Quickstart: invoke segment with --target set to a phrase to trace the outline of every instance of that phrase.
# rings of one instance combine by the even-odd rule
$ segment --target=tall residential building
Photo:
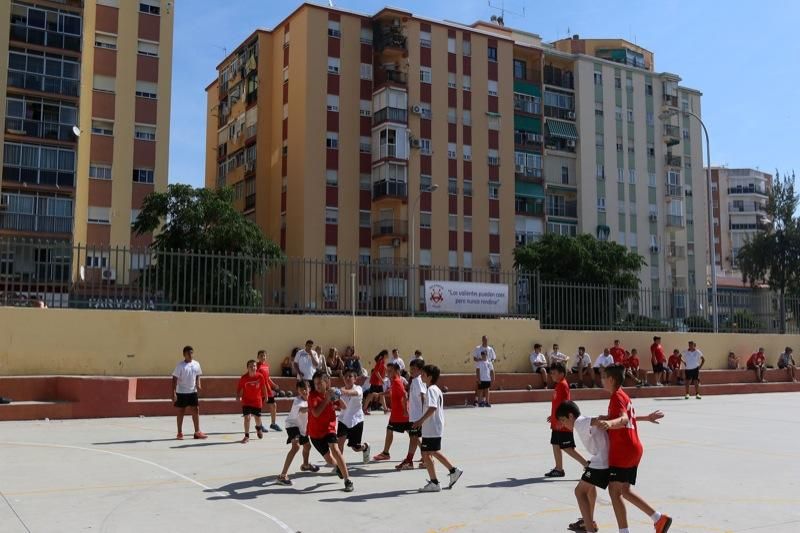
[[[705,193],[699,125],[684,114],[661,120],[662,108],[700,110],[700,93],[680,86],[678,75],[654,72],[653,54],[624,40],[567,39],[547,44],[536,35],[485,22],[468,25],[432,20],[390,7],[369,15],[304,3],[272,30],[257,30],[218,66],[217,78],[208,87],[206,186],[233,186],[237,205],[292,257],[353,260],[366,264],[414,264],[477,269],[511,269],[514,245],[535,241],[546,231],[569,235],[587,233],[615,240],[644,255],[649,266],[641,273],[645,287],[655,289],[705,287],[707,255],[704,218]],[[336,279],[324,291],[336,294]],[[661,313],[657,297],[650,312]],[[672,303],[684,309],[693,302]]]
[[[711,172],[713,203],[714,207],[714,232],[717,270],[729,275],[740,275],[736,260],[739,251],[746,242],[764,228],[768,200],[772,183],[772,175],[757,170],[745,168],[736,169],[721,167],[712,167]]]
[[[40,238],[56,242],[120,247],[148,245],[152,237],[132,235],[131,226],[146,195],[155,190],[165,190],[167,184],[174,0],[6,0],[0,8],[0,54],[9,60],[0,72],[0,93],[4,99],[5,125],[0,134],[3,151],[2,196],[0,236]],[[50,247],[34,248],[5,244],[2,250],[2,271],[19,280],[43,283],[64,281],[70,271],[70,254],[67,245],[60,252]],[[90,275],[110,281],[138,265],[118,264],[116,254],[98,253],[79,259]],[[54,264],[53,252],[63,254],[64,269],[38,268],[40,264]]]

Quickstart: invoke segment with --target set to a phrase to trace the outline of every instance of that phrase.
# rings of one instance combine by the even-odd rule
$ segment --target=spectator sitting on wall
[[[625,367],[625,377],[630,377],[635,382],[637,387],[641,387],[644,383],[640,373],[640,361],[638,355],[638,350],[634,348],[630,352],[626,351],[626,356],[623,363]]]
[[[29,298],[30,303],[30,307],[39,308],[47,308],[47,306],[45,302],[40,298],[36,295],[30,295]]]
[[[728,355],[727,364],[727,368],[730,370],[735,370],[739,369],[740,359],[732,350]]]
[[[572,367],[571,372],[577,374],[578,386],[579,388],[583,388],[588,380],[590,388],[594,386],[593,374],[592,371],[591,358],[583,346],[578,348],[578,352],[575,358],[575,366]]]
[[[363,382],[363,371],[359,356],[356,354],[353,346],[346,346],[343,357],[344,369],[346,370],[353,369],[357,374],[356,383]]]
[[[795,362],[793,358],[793,351],[791,347],[786,347],[784,352],[779,356],[777,365],[779,369],[786,369],[793,383],[797,383],[796,374],[796,366]]]
[[[301,349],[298,347],[294,347],[291,352],[291,354],[284,359],[281,364],[281,375],[284,377],[290,377],[294,376],[293,367],[294,369],[294,362],[297,352]]]
[[[612,346],[609,351],[614,360],[614,364],[620,365],[624,362],[626,351],[621,345],[619,340],[615,339]]]
[[[562,364],[566,369],[568,366],[569,357],[563,353],[559,349],[559,345],[554,343],[552,347],[553,348],[548,357],[549,361],[548,362],[551,366],[555,364]]]
[[[541,351],[542,344],[536,343],[534,346],[534,351],[530,354],[529,359],[532,368],[532,372],[541,376],[543,385],[542,388],[546,388],[548,384],[548,364],[545,356]]]
[[[602,377],[601,373],[605,368],[614,364],[614,360],[610,353],[610,349],[605,347],[603,353],[599,355],[595,361],[593,369],[597,383],[595,384],[599,387],[602,387],[602,383],[601,379]]]
[[[679,349],[674,349],[672,355],[669,357],[667,366],[671,373],[671,374],[675,376],[675,384],[680,385],[684,384],[684,373],[681,367],[681,355]]]
[[[340,377],[342,376],[344,369],[344,363],[338,352],[337,348],[333,347],[329,349],[328,355],[326,359],[326,363],[331,376]]]
[[[763,347],[759,347],[758,351],[752,354],[746,364],[748,370],[754,370],[757,382],[762,383],[766,383],[765,377],[766,363],[766,359]]]

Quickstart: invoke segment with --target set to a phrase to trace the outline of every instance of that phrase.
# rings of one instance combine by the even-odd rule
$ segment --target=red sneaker
[[[667,515],[662,514],[661,518],[654,524],[654,526],[656,533],[666,533],[669,529],[672,523],[672,518]]]
[[[176,437],[177,440],[183,440],[184,436],[183,433],[178,433]]]
[[[202,432],[198,431],[199,432],[195,432],[193,436],[194,439],[207,439],[207,435]]]

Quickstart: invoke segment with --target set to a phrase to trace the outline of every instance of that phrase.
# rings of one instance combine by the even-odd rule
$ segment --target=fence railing
[[[703,289],[653,288],[624,289],[610,286],[574,284],[541,280],[536,272],[409,265],[402,259],[373,259],[371,263],[332,260],[270,259],[228,253],[74,245],[66,241],[21,240],[0,237],[0,306],[31,306],[43,301],[48,307],[131,310],[252,313],[347,314],[393,316],[426,315],[424,281],[450,281],[504,284],[508,287],[508,310],[502,317],[537,318],[542,328],[580,330],[711,331],[711,291]],[[779,324],[779,297],[767,290],[719,290],[717,310],[721,331],[749,333],[799,332],[800,298],[785,298],[786,323]],[[463,317],[490,316],[474,312],[450,315]],[[419,284],[415,291],[411,286],[415,279]]]

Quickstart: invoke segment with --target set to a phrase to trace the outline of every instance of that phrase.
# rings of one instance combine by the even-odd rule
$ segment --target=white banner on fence
[[[441,281],[425,281],[425,299],[427,312],[434,313],[477,314],[498,315],[508,314],[509,289],[507,284],[495,284]]]

